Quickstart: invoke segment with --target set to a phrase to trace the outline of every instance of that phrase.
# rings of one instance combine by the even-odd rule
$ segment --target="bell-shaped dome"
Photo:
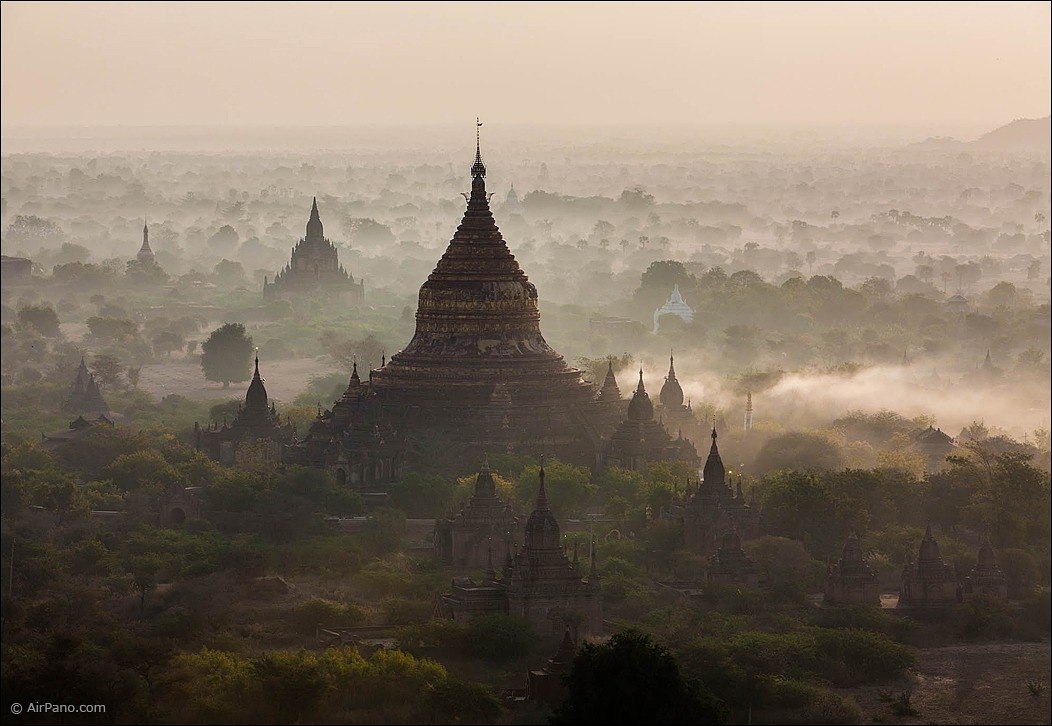
[[[529,516],[526,523],[525,542],[527,549],[561,549],[559,526],[549,506],[546,495],[543,466],[539,473],[540,482],[535,507]]]
[[[662,406],[666,408],[677,408],[683,405],[684,395],[682,388],[677,379],[675,374],[673,357],[670,354],[670,365],[669,372],[661,389],[659,397]]]
[[[640,368],[638,383],[628,408],[627,415],[628,419],[634,421],[648,421],[653,419],[653,405],[645,389],[643,378],[643,372]]]

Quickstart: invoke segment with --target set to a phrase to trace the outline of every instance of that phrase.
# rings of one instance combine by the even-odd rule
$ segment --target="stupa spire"
[[[481,156],[480,143],[480,130],[483,124],[476,116],[476,156],[473,164],[471,168],[471,176],[474,178],[484,178],[486,175],[486,168]]]
[[[320,219],[320,214],[318,208],[316,196],[312,197],[312,206],[309,219],[306,226],[306,234],[305,239],[309,241],[319,241],[323,239],[324,234],[323,229],[323,225]]]
[[[545,512],[551,510],[547,498],[545,484],[545,476],[544,463],[542,459],[539,471],[539,486],[537,495],[535,508],[536,510]]]

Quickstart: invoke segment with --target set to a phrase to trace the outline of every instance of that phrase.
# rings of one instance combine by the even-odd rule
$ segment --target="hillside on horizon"
[[[1039,119],[1017,119],[985,134],[969,144],[971,146],[991,150],[1013,151],[1018,150],[1047,150],[1052,148],[1052,117],[1047,116]]]

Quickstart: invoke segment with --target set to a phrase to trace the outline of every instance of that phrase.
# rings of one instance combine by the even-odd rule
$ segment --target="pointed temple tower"
[[[624,469],[641,470],[647,462],[662,460],[682,460],[696,465],[698,460],[697,453],[690,441],[682,438],[672,439],[662,424],[654,418],[654,407],[645,388],[642,369],[640,369],[638,384],[628,407],[627,414],[606,443],[602,457],[602,466],[616,466]]]
[[[485,180],[487,172],[477,136],[476,155],[471,169],[472,187],[464,216],[445,252],[419,292],[415,334],[404,349],[392,356],[384,367],[372,371],[370,391],[390,419],[403,421],[409,436],[441,430],[468,454],[480,455],[484,450],[555,455],[564,460],[591,465],[602,434],[596,423],[597,409],[592,388],[548,345],[541,333],[537,290],[519,266],[493,219]]]
[[[824,603],[828,605],[851,604],[880,604],[880,595],[878,577],[865,561],[858,536],[853,531],[845,543],[840,560],[831,567],[827,577],[824,595]]]
[[[107,403],[103,398],[101,392],[93,374],[89,371],[82,356],[73,382],[65,400],[65,406],[68,411],[84,416],[108,415],[110,411]]]
[[[597,425],[600,430],[612,432],[624,417],[628,403],[623,398],[613,370],[613,360],[611,357],[608,361],[608,369],[601,387],[596,396],[596,407],[598,411]]]
[[[436,520],[434,539],[436,554],[445,563],[460,567],[491,567],[493,561],[502,562],[512,554],[510,550],[512,537],[519,540],[522,530],[521,523],[509,504],[497,495],[488,460],[484,459],[476,479],[474,489],[468,503],[457,513],[448,517]]]
[[[446,616],[460,622],[466,622],[478,614],[502,613],[521,617],[529,621],[540,636],[556,636],[568,627],[577,627],[582,634],[597,635],[602,632],[602,596],[596,567],[594,543],[592,549],[588,578],[584,579],[576,545],[572,561],[564,551],[559,525],[550,508],[546,495],[543,465],[539,473],[539,485],[535,508],[526,521],[524,546],[506,558],[499,579],[495,571],[488,571],[484,582],[476,583],[467,578],[453,578],[451,592],[441,596],[441,609]]]
[[[149,242],[149,235],[148,226],[145,220],[144,221],[142,245],[136,256],[136,260],[142,265],[147,266],[156,264],[155,256]]]
[[[717,445],[717,432],[714,425],[711,434],[711,446],[699,479],[693,487],[689,485],[680,504],[672,509],[673,518],[682,519],[684,528],[684,541],[687,549],[703,555],[715,552],[726,532],[732,530],[741,538],[752,539],[760,535],[760,513],[754,505],[746,501],[742,480],[739,476],[735,490],[728,481],[725,467]]]
[[[287,450],[287,462],[328,468],[333,474],[338,484],[355,488],[375,491],[396,480],[401,474],[404,452],[405,436],[400,426],[402,419],[385,415],[378,397],[372,394],[372,374],[367,381],[362,381],[355,360],[346,390],[329,410],[319,411],[302,442]]]
[[[313,201],[305,236],[294,246],[290,262],[271,282],[264,280],[264,300],[301,295],[319,294],[336,298],[358,304],[364,299],[364,282],[358,282],[340,265],[336,246],[326,238],[315,197]]]
[[[194,447],[214,460],[227,465],[238,465],[251,466],[275,464],[281,460],[284,446],[292,442],[294,433],[291,424],[281,422],[274,405],[270,402],[259,369],[258,354],[255,359],[255,370],[244,401],[231,425],[224,424],[220,427],[214,424],[205,429],[194,423]]]
[[[729,529],[723,534],[720,547],[711,558],[707,578],[710,583],[724,585],[738,585],[754,589],[759,583],[759,577],[753,561],[747,557],[742,547],[740,535],[733,529]]]
[[[938,609],[945,608],[960,601],[962,596],[953,564],[944,562],[937,542],[934,538],[929,524],[920,544],[918,561],[905,563],[902,574],[902,582],[898,607],[916,609]]]
[[[980,540],[977,562],[964,582],[964,595],[969,598],[981,595],[1003,599],[1008,599],[1008,587],[1006,575],[1000,567],[997,561],[996,555],[987,535],[983,534]]]
[[[557,708],[565,699],[568,694],[568,689],[563,680],[570,673],[577,648],[573,641],[569,628],[567,628],[556,652],[542,669],[527,671],[526,701],[544,704],[553,709]]]

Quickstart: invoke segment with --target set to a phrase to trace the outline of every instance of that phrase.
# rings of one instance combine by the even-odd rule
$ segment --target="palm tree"
[[[835,225],[840,215],[839,211],[835,209],[833,210],[832,210],[830,214],[833,224]]]

